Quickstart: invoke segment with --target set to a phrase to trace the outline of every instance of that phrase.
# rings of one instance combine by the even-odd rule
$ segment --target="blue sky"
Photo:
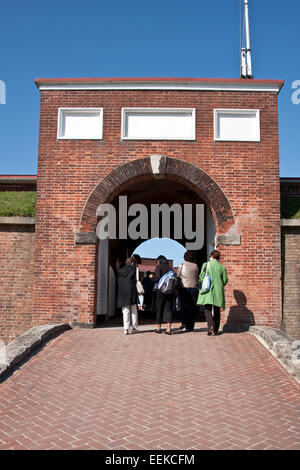
[[[146,241],[141,244],[133,251],[143,257],[148,257],[156,259],[158,256],[163,255],[170,259],[174,261],[173,265],[177,267],[179,263],[183,262],[183,257],[186,250],[181,244],[174,240],[168,239],[159,239],[155,238]]]
[[[1,3],[1,23],[0,30],[1,60],[0,79],[6,85],[6,104],[0,104],[0,174],[36,174],[37,168],[39,118],[39,93],[34,83],[35,77],[181,77],[240,78],[240,0],[90,0],[27,0],[12,0]],[[299,38],[300,0],[249,0],[252,55],[254,77],[264,79],[284,79],[286,83],[279,96],[280,176],[300,176],[300,148],[299,141],[300,105],[292,104],[292,82],[300,79]]]
[[[37,168],[39,113],[39,93],[34,83],[34,77],[147,77],[204,77],[239,78],[240,68],[240,0],[184,0],[54,0],[50,2],[42,0],[2,2],[0,31],[1,54],[0,80],[6,84],[6,104],[0,104],[0,174],[36,174]],[[299,140],[300,106],[292,103],[292,82],[300,79],[299,40],[300,0],[249,0],[253,70],[255,78],[272,79],[284,79],[286,83],[279,96],[280,150],[280,166],[281,176],[300,176],[300,150]]]

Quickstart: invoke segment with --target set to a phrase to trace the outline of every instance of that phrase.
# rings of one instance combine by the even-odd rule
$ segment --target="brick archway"
[[[183,160],[161,156],[153,156],[133,160],[113,170],[99,182],[90,195],[83,210],[81,219],[80,234],[90,234],[95,233],[96,223],[97,223],[96,212],[98,206],[106,202],[110,202],[120,191],[124,187],[132,182],[137,181],[146,177],[163,178],[171,179],[183,182],[193,191],[199,194],[210,207],[212,211],[218,235],[225,234],[234,224],[234,218],[230,204],[224,193],[215,181],[201,169]]]

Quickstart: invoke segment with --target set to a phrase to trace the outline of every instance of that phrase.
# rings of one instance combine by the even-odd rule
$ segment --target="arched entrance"
[[[208,251],[218,243],[217,237],[225,234],[235,223],[230,205],[224,193],[214,180],[200,169],[182,160],[155,155],[149,158],[143,158],[131,161],[117,168],[107,175],[95,188],[88,199],[82,214],[81,225],[81,236],[94,236],[99,219],[97,215],[97,210],[101,204],[108,203],[115,207],[118,214],[118,205],[120,196],[127,196],[127,207],[137,203],[142,204],[151,212],[150,208],[151,204],[178,204],[182,207],[186,204],[194,206],[198,204],[204,206],[204,244],[201,249],[197,250],[197,260],[200,266],[207,257]],[[115,306],[114,299],[116,283],[114,269],[116,258],[124,259],[131,254],[140,243],[145,240],[128,238],[124,239],[117,238],[112,240],[101,240],[98,245],[97,256],[97,288],[94,321],[95,325],[98,316],[102,315],[108,317],[115,313]],[[182,238],[176,240],[183,244],[188,241],[183,231]]]

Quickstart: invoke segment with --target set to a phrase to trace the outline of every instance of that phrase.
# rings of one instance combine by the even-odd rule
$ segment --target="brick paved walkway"
[[[71,330],[48,343],[46,347],[26,363],[0,386],[0,449],[194,449],[300,449],[300,435],[299,420],[300,402],[299,385],[264,347],[250,333],[226,334],[209,338],[204,329],[191,333],[179,333],[171,336],[155,334],[149,331],[125,337],[120,329],[96,329],[91,330]]]

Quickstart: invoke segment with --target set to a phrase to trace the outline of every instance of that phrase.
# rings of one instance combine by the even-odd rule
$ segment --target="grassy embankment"
[[[4,191],[0,193],[0,216],[12,216],[35,217],[35,209],[36,195],[35,191]]]

